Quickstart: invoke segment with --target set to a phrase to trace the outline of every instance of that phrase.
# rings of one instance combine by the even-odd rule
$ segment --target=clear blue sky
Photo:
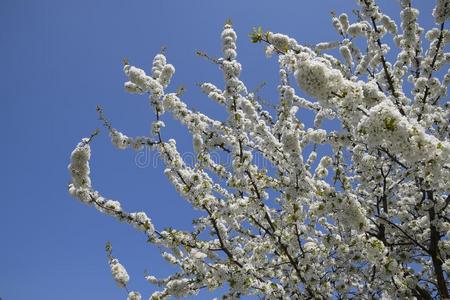
[[[157,276],[168,275],[173,269],[162,260],[157,249],[147,243],[142,234],[72,199],[67,192],[69,177],[67,170],[70,152],[79,140],[101,126],[95,112],[95,104],[101,104],[112,124],[130,135],[146,135],[153,117],[145,96],[127,95],[123,89],[122,59],[127,57],[132,64],[149,69],[153,57],[163,45],[168,47],[167,59],[176,66],[176,72],[171,89],[183,84],[188,88],[184,98],[190,106],[217,117],[223,117],[223,111],[199,92],[196,83],[210,81],[221,87],[222,75],[215,65],[195,56],[195,50],[202,50],[213,56],[220,56],[220,33],[225,20],[231,17],[238,35],[238,57],[243,65],[243,77],[251,90],[264,80],[269,83],[261,94],[269,101],[276,102],[277,69],[276,59],[266,60],[262,47],[250,43],[247,35],[253,26],[285,33],[306,44],[339,39],[331,26],[330,11],[350,13],[355,1],[320,0],[312,1],[186,1],[138,0],[128,1],[0,0],[0,56],[2,68],[0,79],[2,145],[0,149],[1,164],[0,233],[0,296],[3,300],[54,299],[76,300],[83,299],[126,299],[125,293],[114,285],[103,249],[106,241],[112,241],[115,254],[127,268],[131,277],[130,288],[142,291],[145,300],[154,288],[143,280],[144,267]],[[127,211],[146,210],[158,228],[169,226],[188,229],[195,214],[173,189],[162,173],[163,166],[140,168],[135,165],[135,152],[118,150],[112,147],[104,131],[92,146],[92,175],[94,187],[110,198],[120,200]],[[182,127],[170,121],[163,135],[177,138],[182,149],[191,150],[191,143]],[[416,0],[429,25],[433,0]],[[398,1],[384,0],[379,4],[398,15]],[[202,294],[197,298],[208,299],[210,295]]]

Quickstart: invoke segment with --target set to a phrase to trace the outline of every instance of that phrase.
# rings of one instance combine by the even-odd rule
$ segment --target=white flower
[[[89,177],[90,171],[89,163],[90,155],[90,145],[83,140],[77,146],[73,151],[71,155],[71,162],[68,168],[71,174],[72,180],[73,188],[90,188],[91,184],[91,181]]]
[[[339,19],[340,18],[334,17],[332,19],[332,23],[336,31],[341,35],[343,35],[343,28],[341,23]]]
[[[159,78],[163,69],[166,64],[166,58],[162,53],[158,54],[154,57],[152,68],[152,77],[155,79]]]
[[[165,127],[165,123],[164,122],[159,120],[160,121],[156,121],[152,123],[152,133],[156,135],[160,132],[161,128]]]
[[[277,33],[270,33],[269,36],[269,42],[278,50],[283,52],[287,50],[289,46],[289,37],[283,34]]]
[[[120,202],[111,200],[107,200],[104,205],[107,209],[112,210],[115,212],[119,212],[122,211]]]
[[[131,139],[122,133],[114,129],[110,132],[110,134],[111,140],[114,146],[115,145],[118,149],[123,149],[121,150],[128,148],[131,142]]]
[[[154,226],[151,220],[146,214],[145,212],[137,212],[135,213],[131,213],[130,216],[132,219],[131,223],[137,228],[141,230],[145,231],[150,234],[151,234],[155,231]]]
[[[157,284],[159,282],[157,278],[156,277],[151,275],[147,275],[145,278],[147,281],[153,284]]]
[[[236,59],[237,54],[236,49],[236,42],[237,36],[235,32],[230,24],[226,24],[223,31],[221,36],[222,38],[222,48],[224,56],[224,60],[225,59],[230,61]]]
[[[397,33],[397,26],[394,20],[392,20],[389,16],[385,15],[383,15],[381,19],[381,21],[384,26],[390,33],[395,34]]]
[[[343,76],[338,70],[332,69],[323,59],[315,59],[304,57],[307,59],[299,60],[295,74],[299,86],[307,93],[313,97],[317,98],[320,100],[326,100],[339,91],[343,84]]]
[[[273,54],[275,50],[275,47],[272,45],[267,45],[266,48],[265,53],[267,58],[268,56],[268,58],[272,57]]]
[[[343,13],[339,15],[339,20],[341,24],[343,32],[347,32],[349,25],[348,15],[345,13]]]
[[[354,37],[361,36],[366,34],[369,27],[367,23],[363,22],[358,22],[360,23],[354,23],[349,26],[347,32]]]
[[[125,287],[127,284],[129,280],[129,276],[126,270],[123,266],[123,265],[119,263],[118,259],[112,259],[110,262],[110,266],[112,275],[114,279],[119,287]]]
[[[132,292],[129,292],[127,299],[128,300],[141,300],[141,295],[140,293],[135,291],[130,291]]]
[[[178,260],[173,254],[167,252],[163,252],[162,254],[163,258],[167,260],[169,262],[173,264],[177,264]]]
[[[326,50],[333,49],[339,47],[339,42],[335,41],[336,42],[322,42],[315,45],[315,49],[318,53],[319,52]]]
[[[167,87],[169,84],[172,77],[175,72],[175,69],[173,65],[169,64],[168,64],[164,66],[160,74],[159,79],[160,84],[164,87]]]
[[[367,253],[369,260],[376,264],[378,263],[384,258],[385,254],[385,248],[383,242],[378,239],[374,237],[370,237],[368,241]]]
[[[345,46],[341,46],[339,49],[339,50],[345,61],[348,66],[349,66],[353,65],[353,61],[351,53],[349,47]]]
[[[197,260],[202,260],[206,258],[207,256],[206,254],[194,248],[192,248],[190,252],[190,256]]]
[[[317,129],[315,130],[310,128],[309,130],[308,128],[307,135],[308,139],[315,143],[319,144],[324,142],[326,138],[326,131],[322,129]]]
[[[170,293],[172,295],[178,298],[183,296],[189,292],[189,283],[188,279],[182,278],[184,279],[175,279],[168,282],[166,287]]]
[[[139,94],[143,93],[143,90],[136,84],[130,81],[126,81],[124,85],[125,90],[130,93],[135,93]]]
[[[194,134],[193,137],[193,143],[194,149],[197,153],[201,153],[202,152],[203,144],[203,140],[200,134]]]
[[[317,246],[315,242],[306,242],[303,246],[304,251],[307,252],[312,253],[316,250]]]
[[[450,19],[450,4],[449,0],[437,0],[435,8],[433,10],[433,15],[435,18],[437,24],[440,24]]]

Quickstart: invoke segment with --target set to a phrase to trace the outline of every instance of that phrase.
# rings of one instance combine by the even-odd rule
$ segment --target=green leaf
[[[253,43],[258,43],[262,41],[263,39],[263,34],[264,34],[261,26],[257,27],[259,28],[254,27],[252,33],[248,36],[250,36],[252,44]]]
[[[394,131],[396,127],[395,126],[396,122],[395,118],[389,117],[388,117],[384,119],[384,124],[386,129],[390,131]]]

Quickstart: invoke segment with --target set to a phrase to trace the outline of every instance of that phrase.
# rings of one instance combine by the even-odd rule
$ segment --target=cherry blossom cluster
[[[223,85],[199,84],[203,93],[226,110],[228,118],[219,121],[190,109],[179,92],[167,92],[175,69],[162,53],[155,56],[150,73],[124,62],[125,90],[137,94],[147,94],[154,116],[150,136],[131,137],[113,128],[99,108],[100,118],[109,132],[113,145],[120,149],[147,147],[159,153],[166,166],[164,173],[175,188],[202,215],[194,220],[192,232],[170,228],[158,230],[144,212],[128,213],[119,201],[106,199],[92,187],[89,165],[91,138],[83,139],[72,153],[69,168],[72,180],[68,191],[79,200],[144,232],[150,242],[159,248],[164,259],[179,270],[165,279],[146,274],[145,279],[160,290],[149,296],[153,300],[196,295],[203,289],[216,290],[227,286],[223,298],[237,298],[243,295],[252,295],[273,299],[450,299],[450,107],[447,90],[450,79],[448,46],[450,33],[444,26],[450,18],[450,0],[438,0],[432,14],[437,27],[426,30],[417,23],[419,12],[410,0],[400,0],[400,24],[382,12],[374,0],[356,0],[359,8],[354,19],[345,14],[333,14],[331,22],[337,33],[337,40],[309,46],[302,45],[288,35],[255,29],[251,36],[253,43],[264,42],[267,57],[277,56],[279,65],[278,101],[275,108],[267,107],[256,92],[250,92],[240,77],[242,66],[237,59],[237,36],[230,22],[225,25],[221,35],[222,57],[213,61],[223,73]],[[165,119],[168,114],[185,126],[191,134],[197,158],[193,165],[184,161],[175,140],[164,138]],[[124,267],[109,254],[111,271],[118,286],[127,288],[129,277]],[[210,155],[214,152],[230,158],[230,164],[217,163]],[[141,300],[141,294],[127,291],[128,300]],[[305,124],[304,110],[314,118],[311,127]],[[256,153],[266,161],[264,169],[255,158]],[[326,120],[333,120],[338,126],[324,126]],[[298,96],[296,87],[307,96]]]

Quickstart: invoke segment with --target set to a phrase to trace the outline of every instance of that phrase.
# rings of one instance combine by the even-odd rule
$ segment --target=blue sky
[[[220,32],[226,19],[231,18],[238,35],[238,58],[244,66],[242,76],[250,90],[264,80],[268,83],[261,95],[271,102],[276,102],[277,69],[275,59],[266,59],[261,46],[250,43],[247,35],[254,26],[285,33],[306,44],[339,39],[331,26],[330,11],[350,13],[355,1],[318,0],[314,1],[160,1],[142,0],[124,1],[0,0],[0,55],[2,66],[0,77],[1,114],[0,123],[3,133],[0,213],[0,296],[4,300],[47,299],[127,299],[124,291],[116,287],[110,274],[104,249],[105,241],[111,241],[116,255],[127,268],[131,277],[130,288],[140,290],[146,300],[153,288],[143,280],[144,269],[157,276],[168,275],[173,269],[160,258],[158,249],[146,243],[144,235],[72,199],[67,192],[69,177],[67,170],[70,152],[79,140],[101,126],[95,111],[96,104],[101,104],[113,126],[133,136],[148,134],[153,115],[144,96],[127,95],[123,89],[122,59],[127,57],[131,63],[149,70],[152,59],[162,46],[166,46],[168,61],[176,66],[176,73],[169,90],[175,90],[180,84],[188,88],[183,98],[192,107],[218,118],[224,118],[223,110],[200,93],[196,83],[209,81],[221,86],[222,75],[216,66],[195,55],[195,50],[202,50],[212,56],[220,56]],[[161,164],[138,167],[135,162],[136,152],[113,149],[104,130],[92,145],[91,167],[94,187],[110,198],[120,200],[127,211],[146,210],[158,228],[171,227],[189,229],[194,213],[163,176]],[[166,116],[168,125],[163,136],[176,138],[181,149],[191,150],[191,143],[183,128]],[[433,1],[417,0],[420,9],[428,28]],[[398,1],[384,0],[379,4],[398,16]],[[197,298],[210,299],[210,295],[203,293]]]

